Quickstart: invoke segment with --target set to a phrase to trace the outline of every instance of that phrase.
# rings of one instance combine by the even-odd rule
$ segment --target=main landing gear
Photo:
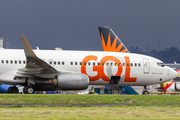
[[[24,86],[23,90],[24,94],[33,94],[35,92],[33,86]]]
[[[35,92],[33,86],[24,86],[23,90],[24,94],[33,94]],[[7,93],[19,93],[19,89],[15,86],[11,87],[9,87],[7,91]]]
[[[7,93],[19,93],[19,91],[17,87],[15,86],[11,87],[9,87],[7,91]]]
[[[147,86],[144,86],[144,88],[142,92],[143,95],[149,95],[149,92],[147,90]]]

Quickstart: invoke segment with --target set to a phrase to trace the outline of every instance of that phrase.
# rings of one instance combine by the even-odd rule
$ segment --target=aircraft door
[[[149,60],[147,59],[143,59],[143,68],[144,74],[149,74],[150,69]]]

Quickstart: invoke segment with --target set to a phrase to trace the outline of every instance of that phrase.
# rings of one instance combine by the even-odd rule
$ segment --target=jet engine
[[[58,89],[65,90],[83,90],[88,88],[89,84],[89,77],[87,75],[78,73],[68,73],[66,74],[62,74],[58,76],[52,80],[49,80],[48,83],[50,85],[52,85],[58,88]]]
[[[175,82],[175,90],[179,91],[180,89],[180,82]]]

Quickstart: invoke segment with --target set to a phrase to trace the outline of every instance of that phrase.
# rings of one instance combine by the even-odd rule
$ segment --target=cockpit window
[[[161,67],[164,67],[166,65],[162,62],[157,62],[157,65]]]

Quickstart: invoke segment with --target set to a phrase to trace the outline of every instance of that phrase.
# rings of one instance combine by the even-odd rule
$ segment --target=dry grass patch
[[[124,106],[122,107],[42,107],[30,108],[32,107],[20,108],[0,108],[0,118],[3,119],[61,119],[110,119],[158,119],[179,119],[180,117],[180,111],[179,107],[161,107],[157,106],[153,107],[145,106],[142,107],[138,106],[132,106],[130,107]]]

